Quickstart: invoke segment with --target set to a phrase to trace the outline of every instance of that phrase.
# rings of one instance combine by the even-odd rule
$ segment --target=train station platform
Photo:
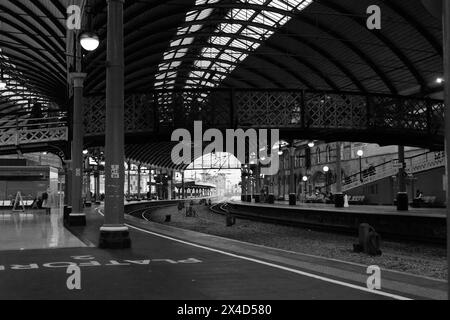
[[[52,249],[15,249],[0,251],[0,299],[133,299],[170,300],[306,300],[329,299],[371,300],[376,299],[446,299],[446,282],[382,269],[382,289],[378,291],[369,290],[366,285],[368,275],[366,266],[259,246],[144,221],[130,216],[126,217],[132,241],[132,250],[101,250],[97,248],[100,227],[103,222],[102,207],[87,209],[87,227],[75,227],[70,230],[79,240],[77,247],[68,246]],[[66,284],[68,277],[67,266],[75,265],[81,267],[81,290],[69,290]]]
[[[233,202],[257,206],[263,206],[287,209],[297,209],[336,212],[336,211],[350,213],[363,213],[381,215],[391,215],[414,216],[418,217],[423,216],[442,218],[446,217],[446,208],[411,208],[407,211],[398,211],[395,206],[377,205],[352,205],[347,208],[341,208],[337,209],[333,204],[309,203],[298,203],[292,207],[288,201],[277,201],[273,204],[243,202],[239,200],[233,200]]]
[[[0,251],[11,250],[51,249],[59,248],[76,247],[82,247],[86,245],[63,226],[62,217],[63,214],[61,209],[52,209],[50,215],[46,215],[45,210],[18,212],[13,212],[10,210],[0,210]]]
[[[301,226],[330,231],[337,231],[347,233],[357,234],[359,225],[363,223],[369,223],[383,236],[389,238],[445,244],[446,238],[446,216],[445,209],[437,208],[412,208],[408,211],[397,211],[394,206],[353,205],[347,208],[337,208],[331,204],[309,204],[300,203],[292,207],[286,202],[277,202],[273,204],[244,202],[239,200],[229,201],[229,210],[234,216],[262,221]]]

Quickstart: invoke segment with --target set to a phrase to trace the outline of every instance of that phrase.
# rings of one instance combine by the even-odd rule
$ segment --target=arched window
[[[331,162],[331,147],[329,146],[327,146],[326,151],[326,161],[327,163]]]
[[[321,163],[321,152],[320,148],[317,148],[316,153],[316,163],[319,164]]]

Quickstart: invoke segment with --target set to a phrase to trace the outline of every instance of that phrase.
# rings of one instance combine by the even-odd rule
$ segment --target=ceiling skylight
[[[185,82],[184,88],[200,88],[217,86],[245,59],[280,28],[291,19],[290,13],[301,11],[311,4],[314,0],[240,0],[240,5],[236,4],[234,8],[224,5],[218,0],[197,0],[196,5],[198,9],[187,12],[186,23],[178,29],[176,40],[172,41],[160,65],[156,77],[155,88],[174,89],[178,73],[178,68],[188,53],[188,46],[193,43],[207,20],[217,8],[227,8],[220,22],[207,40],[203,40],[203,47],[198,55],[190,58],[195,60],[192,66],[188,71],[189,75],[186,80],[178,79]]]

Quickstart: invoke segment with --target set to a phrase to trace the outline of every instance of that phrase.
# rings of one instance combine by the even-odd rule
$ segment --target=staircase
[[[396,160],[383,163],[363,172],[361,180],[360,173],[347,177],[343,183],[343,192],[371,183],[393,176],[397,175],[399,170],[398,165]],[[413,174],[437,168],[445,166],[446,160],[445,152],[429,152],[405,159],[406,165],[406,173]]]

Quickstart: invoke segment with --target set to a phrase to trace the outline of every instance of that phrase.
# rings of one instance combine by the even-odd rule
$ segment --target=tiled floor
[[[57,248],[80,247],[87,246],[66,229],[64,228],[62,218],[62,210],[58,209],[52,209],[51,215],[46,215],[44,211],[28,211],[24,213],[20,212],[0,211],[0,251],[9,250],[19,250],[40,249]]]

